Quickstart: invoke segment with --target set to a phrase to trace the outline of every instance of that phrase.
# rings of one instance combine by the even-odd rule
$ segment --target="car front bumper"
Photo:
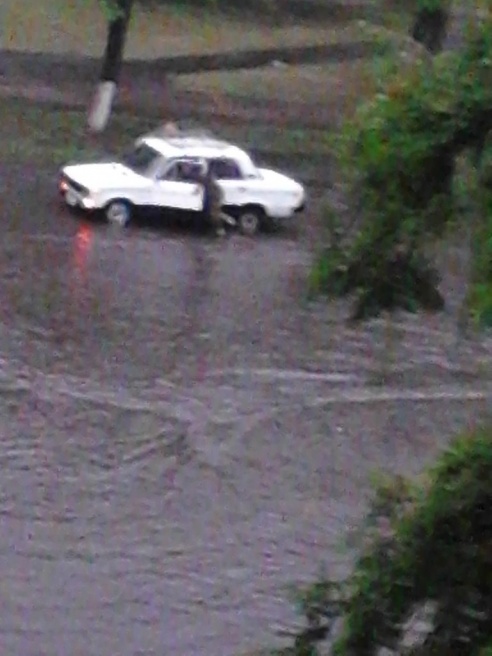
[[[62,177],[59,181],[58,188],[59,193],[69,207],[85,209],[86,210],[92,210],[96,208],[95,202],[94,201],[87,192],[82,192],[74,188],[66,178]]]

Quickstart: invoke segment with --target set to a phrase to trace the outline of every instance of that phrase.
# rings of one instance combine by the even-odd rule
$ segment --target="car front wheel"
[[[253,236],[259,231],[263,214],[260,209],[254,208],[245,208],[239,216],[237,223],[241,233],[248,236]]]
[[[132,215],[132,210],[130,205],[128,202],[120,200],[116,200],[111,202],[106,206],[105,213],[106,217],[109,223],[122,227],[127,226],[131,219]]]

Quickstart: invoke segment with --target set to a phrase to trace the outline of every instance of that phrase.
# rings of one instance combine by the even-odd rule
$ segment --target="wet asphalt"
[[[304,292],[311,246],[299,230],[249,239],[234,235],[220,242],[191,229],[150,224],[120,230],[68,213],[56,196],[54,172],[12,167],[2,177],[2,222],[0,309],[0,457],[2,472],[0,491],[0,569],[0,652],[6,656],[67,656],[232,655],[278,640],[275,633],[299,621],[285,591],[292,580],[312,580],[324,560],[337,569],[347,560],[339,541],[364,510],[371,471],[382,468],[410,473],[418,471],[456,431],[477,422],[490,408],[492,342],[480,336],[457,345],[452,317],[398,317],[391,331],[383,320],[357,329],[345,327],[346,305],[307,301]]]

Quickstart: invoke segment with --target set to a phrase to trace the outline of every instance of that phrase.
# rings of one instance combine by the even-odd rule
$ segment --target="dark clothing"
[[[217,231],[223,230],[223,222],[224,222],[222,210],[223,198],[223,192],[214,176],[209,173],[203,178],[204,196],[204,205],[203,209],[205,217],[209,224]]]
[[[217,215],[221,211],[223,196],[221,188],[213,176],[207,175],[204,180],[203,184],[204,188],[204,211],[208,218],[210,218],[213,222],[214,216],[212,215]]]

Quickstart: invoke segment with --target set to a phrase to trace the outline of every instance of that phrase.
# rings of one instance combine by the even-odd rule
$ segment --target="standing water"
[[[1,252],[2,266],[0,350],[1,562],[0,653],[10,656],[130,656],[155,654],[232,656],[274,641],[277,630],[299,621],[288,601],[286,585],[314,577],[322,561],[340,561],[339,541],[360,515],[368,488],[368,474],[377,467],[413,473],[454,433],[487,409],[491,388],[488,368],[492,343],[468,343],[452,358],[454,331],[447,318],[400,318],[392,328],[392,359],[385,360],[384,381],[380,380],[382,344],[387,337],[384,321],[349,331],[340,320],[340,308],[302,305],[294,281],[301,279],[307,258],[297,243],[284,238],[249,241],[236,237],[219,244],[189,235],[150,233],[138,229],[119,234],[101,226],[53,221],[39,227],[36,223],[6,232]]]

